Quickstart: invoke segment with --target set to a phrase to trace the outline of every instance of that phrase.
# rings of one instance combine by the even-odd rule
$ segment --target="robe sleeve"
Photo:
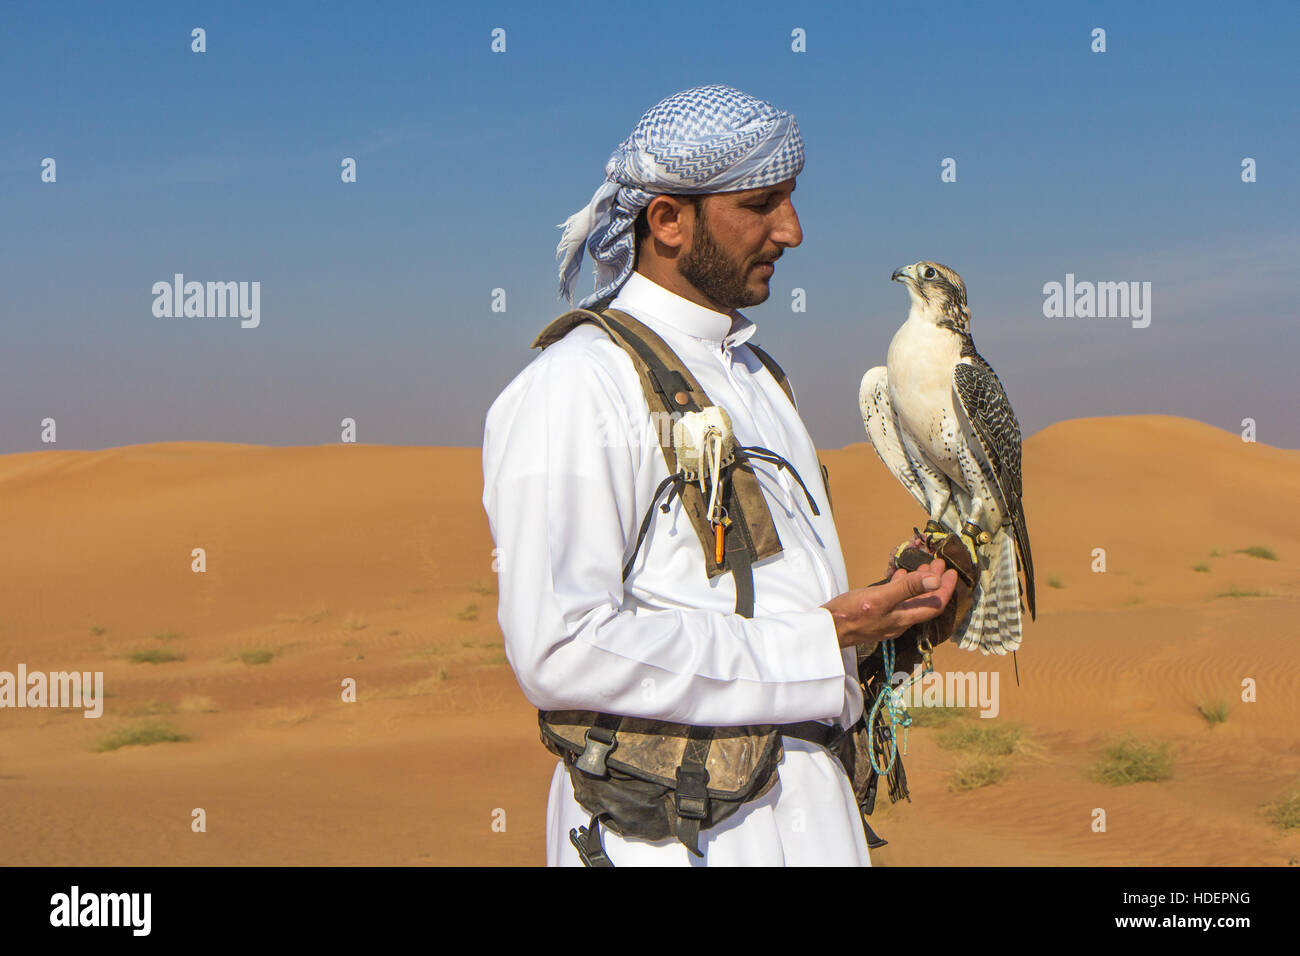
[[[637,500],[637,476],[643,454],[660,454],[657,447],[632,440],[631,428],[647,413],[641,394],[628,395],[595,339],[574,347],[551,346],[504,390],[487,414],[483,446],[484,504],[498,557],[499,620],[508,659],[527,700],[542,710],[581,709],[704,725],[742,725],[836,718],[845,706],[846,669],[830,612],[821,606],[752,618],[701,608],[647,610],[644,606],[626,609],[622,573],[649,500]],[[704,576],[702,555],[680,569],[684,580]]]

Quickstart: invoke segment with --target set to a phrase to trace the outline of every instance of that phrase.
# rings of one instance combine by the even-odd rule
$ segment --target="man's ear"
[[[646,221],[653,239],[671,248],[681,249],[689,245],[694,225],[694,207],[689,200],[679,197],[667,195],[655,196],[646,209]]]

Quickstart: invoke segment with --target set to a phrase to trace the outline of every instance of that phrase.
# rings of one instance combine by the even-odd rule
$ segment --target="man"
[[[862,712],[855,647],[895,637],[912,624],[938,616],[953,594],[956,575],[938,560],[880,586],[850,590],[829,502],[816,481],[807,486],[821,504],[816,515],[788,470],[753,464],[783,550],[753,565],[753,617],[737,615],[733,575],[707,576],[700,542],[680,508],[658,514],[625,582],[621,570],[634,551],[640,524],[667,472],[639,379],[629,356],[598,326],[583,323],[549,346],[504,389],[487,414],[483,449],[484,505],[499,555],[499,619],[511,665],[527,698],[541,710],[584,710],[707,726],[786,724],[812,720],[851,726]],[[571,299],[584,247],[595,259],[599,287],[579,304],[621,310],[657,333],[730,417],[736,440],[780,453],[803,478],[820,474],[814,444],[792,403],[746,343],[757,327],[737,310],[764,302],[777,259],[803,240],[791,197],[804,159],[795,117],[730,87],[708,86],[677,93],[652,108],[606,164],[607,179],[586,208],[568,219],[560,249],[562,294]],[[825,747],[787,736],[776,785],[726,820],[699,833],[700,858],[676,840],[648,842],[605,831],[603,849],[614,865],[870,865],[862,821],[845,769]],[[562,762],[553,775],[548,806],[547,864],[579,865],[568,834],[589,821]]]

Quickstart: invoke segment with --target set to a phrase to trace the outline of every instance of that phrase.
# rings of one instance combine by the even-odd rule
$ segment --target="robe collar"
[[[756,332],[756,324],[737,312],[734,317],[711,310],[681,297],[634,270],[608,308],[625,309],[656,331],[663,326],[721,350],[728,350],[748,340]]]

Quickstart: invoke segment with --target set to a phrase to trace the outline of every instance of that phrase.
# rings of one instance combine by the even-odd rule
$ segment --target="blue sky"
[[[768,302],[748,310],[761,342],[788,370],[813,437],[824,448],[864,440],[855,397],[861,372],[881,362],[908,303],[891,270],[922,258],[948,263],[967,280],[976,344],[1002,376],[1027,435],[1063,418],[1132,413],[1178,414],[1236,431],[1251,416],[1264,443],[1298,448],[1296,286],[1300,276],[1300,128],[1295,100],[1300,4],[1185,4],[823,4],[802,9],[762,1],[750,4],[517,4],[11,3],[0,6],[0,427],[0,453],[41,449],[40,420],[56,418],[60,448],[98,448],[151,441],[207,440],[289,445],[338,441],[340,418],[355,417],[362,443],[477,445],[492,398],[532,358],[531,337],[566,306],[556,297],[555,226],[591,198],[610,152],[655,101],[694,84],[729,83],[797,114],[808,155],[795,200],[806,238],[783,257]],[[1152,282],[1152,324],[1142,330],[1123,320],[1043,318],[1043,285],[1070,273],[1080,280]],[[261,321],[155,318],[151,287],[178,272],[197,280],[261,282]],[[340,183],[341,158],[357,159],[357,183]],[[957,182],[939,182],[942,158],[957,159]],[[1107,53],[1090,52],[1092,28],[1107,30]],[[207,53],[190,52],[192,28],[206,29]],[[1242,157],[1256,159],[1258,182],[1241,182]],[[43,158],[57,160],[57,183],[41,182]],[[506,53],[489,50],[494,27],[506,29]],[[807,53],[791,52],[793,28],[806,30]],[[806,290],[807,312],[790,311],[793,288]],[[507,311],[492,312],[492,289],[506,289]]]

